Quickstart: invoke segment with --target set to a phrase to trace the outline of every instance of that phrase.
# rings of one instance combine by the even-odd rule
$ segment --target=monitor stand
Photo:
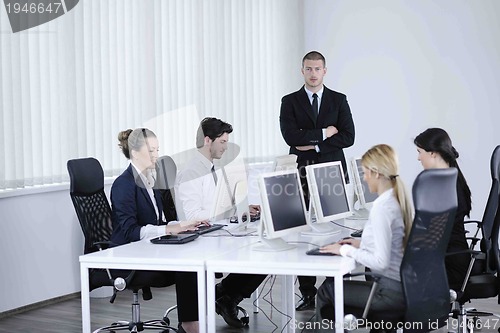
[[[234,199],[236,210],[237,223],[229,223],[225,229],[231,233],[246,233],[255,231],[255,229],[249,226],[250,219],[250,215],[247,195],[248,191],[247,188],[246,183],[242,182],[238,182],[235,186]],[[246,216],[246,220],[244,222],[243,216]]]
[[[262,244],[256,245],[252,247],[252,250],[259,251],[272,252],[276,252],[288,250],[295,248],[296,246],[288,243],[281,238],[268,239],[264,234],[265,224],[263,220],[263,215],[261,215],[261,219],[260,224],[258,228],[258,233],[259,239]]]
[[[366,208],[362,206],[359,200],[356,200],[353,206],[353,216],[349,217],[348,218],[348,219],[357,220],[368,220],[370,211]]]
[[[307,222],[311,229],[310,231],[302,231],[300,235],[309,236],[329,236],[341,233],[341,231],[339,227],[330,222],[313,222],[313,220],[317,220],[313,216],[313,209],[315,213],[316,211],[314,204],[311,203],[312,199],[309,202],[309,209],[307,215]]]

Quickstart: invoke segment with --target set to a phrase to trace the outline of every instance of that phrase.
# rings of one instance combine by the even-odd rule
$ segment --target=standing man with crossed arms
[[[354,124],[346,95],[329,89],[323,84],[323,79],[327,72],[326,61],[323,55],[316,51],[311,51],[304,56],[301,70],[305,83],[301,89],[282,98],[280,114],[280,126],[282,135],[285,141],[290,147],[289,153],[297,155],[297,161],[306,203],[307,206],[309,202],[309,194],[307,186],[305,166],[324,162],[341,161],[346,178],[348,182],[347,168],[343,149],[353,145],[355,136]],[[315,286],[316,277],[298,276],[299,286],[302,297],[296,308],[297,312],[315,308],[315,297],[317,290]]]

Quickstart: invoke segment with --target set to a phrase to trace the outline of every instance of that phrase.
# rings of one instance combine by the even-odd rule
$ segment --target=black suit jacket
[[[328,89],[325,85],[317,119],[316,121],[314,116],[311,103],[303,86],[300,90],[285,96],[282,99],[280,115],[280,126],[283,137],[285,141],[290,147],[289,153],[294,154],[298,156],[297,160],[299,167],[311,164],[334,161],[341,161],[343,166],[344,171],[347,178],[347,168],[343,149],[353,145],[355,136],[355,128],[350,109],[345,95]],[[335,126],[338,130],[338,133],[323,141],[322,129],[331,125]],[[308,145],[318,145],[320,150],[319,154],[316,150],[300,151],[295,148],[297,146],[305,146]]]
[[[154,190],[155,199],[159,214],[157,218],[152,201],[142,181],[136,172],[135,168],[131,164],[114,182],[111,189],[112,218],[113,226],[113,231],[111,241],[117,244],[123,244],[140,240],[140,228],[148,224],[157,225],[162,224],[162,207],[161,195],[158,190]]]

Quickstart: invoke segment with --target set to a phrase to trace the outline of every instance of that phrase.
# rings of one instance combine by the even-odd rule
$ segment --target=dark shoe
[[[302,298],[297,305],[296,310],[296,311],[313,310],[315,309],[315,296],[303,296]]]
[[[237,306],[243,298],[241,297],[230,297],[227,295],[225,295],[216,300],[216,313],[222,316],[226,323],[230,326],[237,328],[241,328],[246,325],[238,318],[238,308]]]

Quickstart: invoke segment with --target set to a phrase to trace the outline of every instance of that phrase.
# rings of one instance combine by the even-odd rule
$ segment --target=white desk
[[[294,275],[311,276],[328,276],[335,277],[335,296],[336,318],[343,318],[343,280],[341,276],[356,268],[353,260],[340,257],[322,256],[306,256],[305,251],[313,246],[298,243],[296,249],[280,252],[260,252],[252,250],[251,246],[258,242],[258,238],[253,236],[243,237],[210,237],[218,234],[225,235],[223,231],[216,231],[189,243],[178,245],[155,245],[146,240],[132,243],[90,254],[80,256],[81,277],[82,321],[83,333],[91,332],[90,318],[89,279],[89,268],[152,270],[185,271],[197,272],[198,285],[200,332],[215,332],[215,288],[206,288],[215,284],[215,272],[247,273],[252,274],[275,274],[284,276],[282,299],[287,308],[285,312],[292,318],[290,323],[294,323],[295,318],[294,299]],[[288,241],[310,242],[320,245],[334,241],[348,234],[350,230],[344,229],[343,234],[326,237],[297,237]],[[348,223],[352,227],[363,225],[364,221],[356,222],[352,221]],[[294,331],[288,324],[285,332]],[[341,328],[337,328],[337,332],[343,332]],[[284,317],[284,326],[288,320]]]
[[[294,276],[298,275],[307,276],[329,276],[335,278],[335,316],[343,322],[343,275],[353,270],[356,266],[355,260],[338,256],[309,256],[304,253],[313,246],[305,244],[297,244],[296,248],[290,250],[278,252],[264,252],[252,250],[254,245],[250,244],[229,253],[224,253],[216,257],[208,258],[206,262],[207,278],[207,285],[213,285],[215,281],[215,272],[226,272],[256,274],[275,274],[284,276],[283,285],[282,304],[286,306],[285,313],[292,319],[282,316],[282,324],[286,332],[293,332],[293,325],[295,321]],[[215,292],[211,287],[207,292],[207,316],[208,332],[215,332]],[[313,238],[298,237],[297,241],[308,241],[323,244],[329,243],[328,238],[321,237]],[[343,333],[343,327],[337,326],[336,333]],[[331,241],[339,239],[339,235],[331,236]]]
[[[205,263],[207,258],[215,256],[228,251],[232,251],[257,241],[256,237],[209,237],[200,237],[192,242],[180,245],[158,245],[152,244],[147,240],[139,241],[98,252],[80,256],[81,280],[82,324],[83,333],[91,333],[90,316],[89,282],[89,268],[96,268],[144,270],[192,271],[197,273],[198,291],[199,300],[198,304],[200,327],[200,332],[205,332],[207,324],[205,315],[207,312]],[[215,288],[209,288],[212,292]]]

